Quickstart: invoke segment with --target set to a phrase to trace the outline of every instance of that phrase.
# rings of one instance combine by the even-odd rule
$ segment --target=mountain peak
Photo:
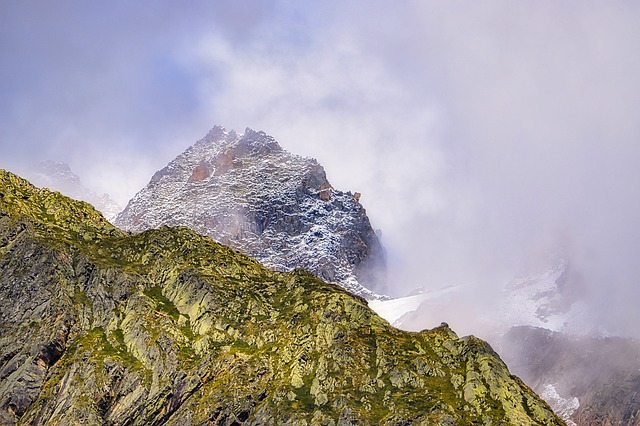
[[[239,140],[238,143],[245,146],[250,149],[252,153],[263,155],[272,151],[278,151],[283,150],[275,139],[263,131],[255,131],[247,126],[245,132]]]
[[[41,174],[56,182],[81,186],[81,179],[74,173],[73,173],[69,165],[65,163],[61,163],[50,160],[44,160],[36,165],[34,169],[36,172]]]
[[[154,175],[149,185],[137,194],[115,221],[122,227],[136,232],[165,225],[185,225],[254,257],[272,268],[284,271],[303,267],[325,280],[339,284],[355,293],[368,298],[377,298],[376,292],[383,291],[385,263],[383,249],[362,205],[353,194],[335,189],[329,182],[322,166],[315,160],[290,153],[282,148],[276,140],[264,132],[247,128],[241,136],[220,126],[215,126],[208,134]]]
[[[227,131],[224,127],[219,125],[215,125],[207,134],[205,137],[206,138],[214,139],[222,137],[227,135]]]
[[[276,150],[283,150],[275,139],[263,131],[256,131],[247,126],[243,134],[239,134],[234,130],[227,131],[223,126],[215,125],[204,137],[194,144],[193,149],[199,148],[206,151],[197,153],[201,156],[209,156],[212,154],[211,149],[229,146],[241,146],[242,148],[239,154],[264,154]]]

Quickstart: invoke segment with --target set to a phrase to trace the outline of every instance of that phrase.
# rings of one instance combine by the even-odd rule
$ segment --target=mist
[[[360,192],[374,228],[379,228],[388,254],[391,295],[401,296],[420,286],[430,289],[466,283],[466,300],[447,307],[449,315],[472,322],[466,311],[491,312],[494,295],[507,280],[567,257],[578,272],[593,319],[615,334],[639,336],[638,288],[640,241],[640,143],[640,57],[638,53],[640,6],[630,2],[489,1],[484,3],[407,1],[391,6],[386,2],[242,2],[194,2],[178,10],[168,2],[140,3],[110,2],[109,7],[72,1],[56,3],[7,1],[0,5],[0,86],[0,167],[18,170],[45,158],[66,162],[95,192],[107,192],[123,206],[163,166],[217,124],[242,132],[246,126],[272,134],[286,150],[318,159],[335,188]]]

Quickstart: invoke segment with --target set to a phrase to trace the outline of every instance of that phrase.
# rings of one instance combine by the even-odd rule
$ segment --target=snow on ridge
[[[476,309],[475,323],[466,325],[471,329],[481,323],[499,334],[514,326],[530,326],[574,334],[584,333],[590,321],[586,304],[578,300],[573,300],[563,292],[562,282],[569,263],[560,259],[556,264],[538,273],[525,276],[506,283],[501,291],[492,296],[492,307],[484,306],[479,300],[476,307],[470,306]],[[469,298],[469,292],[474,292],[474,284],[466,284],[448,287],[435,291],[383,301],[371,301],[370,307],[394,326],[405,329],[413,329],[416,325],[409,322],[419,321],[420,312],[426,312],[435,308],[441,308],[443,297],[446,295],[453,302],[459,301],[464,305],[474,304]],[[413,320],[400,320],[405,315],[414,312],[418,312]],[[429,324],[420,323],[420,328]],[[464,329],[463,324],[457,325]]]
[[[545,328],[555,331],[561,330],[567,321],[567,312],[562,312],[543,309],[544,305],[551,305],[558,296],[558,281],[566,269],[566,263],[562,262],[552,268],[539,274],[535,274],[515,280],[510,284],[506,286],[504,294],[505,302],[503,310],[503,320],[512,326],[526,325]]]

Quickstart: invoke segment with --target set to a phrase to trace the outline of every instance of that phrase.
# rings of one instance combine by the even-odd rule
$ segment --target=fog
[[[458,310],[490,311],[495,292],[511,277],[547,266],[559,257],[569,258],[580,276],[593,318],[615,333],[639,335],[640,312],[637,308],[640,242],[640,57],[638,52],[640,5],[630,2],[489,1],[485,2],[338,2],[194,2],[178,7],[169,2],[111,2],[103,4],[77,2],[7,1],[0,3],[0,166],[20,171],[43,158],[66,162],[94,192],[107,192],[123,206],[155,172],[217,124],[242,132],[246,126],[272,134],[286,150],[318,159],[335,188],[360,192],[373,226],[381,229],[389,260],[392,294],[399,297],[415,288],[467,284],[468,293]]]

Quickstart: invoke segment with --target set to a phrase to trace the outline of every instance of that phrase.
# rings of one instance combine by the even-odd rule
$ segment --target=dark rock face
[[[374,292],[383,292],[386,278],[384,251],[357,196],[334,189],[328,181],[324,169],[314,160],[287,153],[271,136],[248,129],[241,136],[216,126],[202,139],[154,175],[149,184],[132,199],[114,223],[125,229],[135,231],[157,228],[163,225],[184,225],[254,257],[269,267],[283,271],[303,267],[324,280],[337,283],[356,294],[369,298],[377,297]]]
[[[112,226],[87,203],[75,202],[0,170],[0,423],[75,425],[346,425],[563,424],[535,394],[510,372],[489,345],[473,337],[459,338],[446,326],[413,334],[396,330],[372,312],[363,299],[299,270],[285,273],[268,270],[252,259],[183,227],[158,229],[130,235]]]
[[[504,357],[518,374],[539,393],[546,397],[545,393],[552,385],[554,395],[559,404],[556,408],[558,413],[561,405],[575,400],[568,413],[569,420],[580,426],[611,425],[640,425],[640,341],[618,337],[603,338],[571,336],[539,328],[527,327],[514,327],[504,337]]]

